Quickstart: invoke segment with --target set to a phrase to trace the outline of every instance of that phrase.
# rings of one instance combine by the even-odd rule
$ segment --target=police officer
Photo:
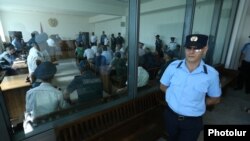
[[[219,103],[221,94],[221,89],[219,83],[219,74],[215,69],[208,65],[206,65],[202,59],[202,56],[205,55],[208,49],[207,44],[208,36],[199,34],[193,34],[186,37],[185,49],[185,53],[186,57],[184,60],[177,60],[172,63],[168,66],[160,80],[160,89],[166,94],[165,98],[167,103],[167,107],[165,111],[166,129],[169,136],[168,141],[196,141],[203,127],[202,122],[202,115],[204,114],[206,109],[206,105],[213,105]]]
[[[239,69],[240,74],[239,74],[237,82],[237,88],[236,86],[235,90],[239,90],[243,88],[243,86],[245,81],[245,90],[246,94],[250,94],[250,73],[249,75],[250,69],[250,42],[248,43],[246,43],[243,47],[241,51],[241,53],[239,65],[240,66]],[[250,39],[250,36],[249,37]]]
[[[160,40],[160,35],[156,35],[155,38],[156,39],[155,44],[155,50],[160,58],[164,58],[162,57],[164,56],[162,46],[163,48],[163,43],[161,39]]]
[[[32,119],[36,118],[36,117],[44,115],[67,107],[67,105],[66,101],[64,101],[62,92],[60,91],[52,85],[52,81],[57,70],[56,66],[50,62],[42,62],[36,69],[34,73],[35,77],[41,80],[42,80],[42,82],[38,87],[30,89],[26,94],[26,116],[25,118],[29,118],[27,116],[28,116]]]

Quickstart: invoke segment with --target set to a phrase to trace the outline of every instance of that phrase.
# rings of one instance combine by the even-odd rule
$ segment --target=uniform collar
[[[201,61],[197,68],[192,72],[193,74],[197,73],[201,73],[201,72],[205,73],[204,67],[203,67],[205,64],[203,60],[201,60]],[[188,72],[188,69],[186,65],[186,59],[184,59],[183,62],[180,67],[183,68],[185,68]]]

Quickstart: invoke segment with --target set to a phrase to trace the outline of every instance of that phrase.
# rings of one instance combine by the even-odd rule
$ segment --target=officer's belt
[[[183,120],[192,119],[198,119],[203,117],[201,116],[196,117],[192,116],[185,116],[178,114],[171,109],[167,104],[166,106],[168,111],[170,111],[175,117],[176,115],[176,117],[179,121]]]

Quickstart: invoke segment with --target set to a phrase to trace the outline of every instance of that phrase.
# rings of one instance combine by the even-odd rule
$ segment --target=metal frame
[[[138,44],[139,32],[139,28],[140,14],[139,16],[140,8],[140,0],[130,0],[129,3],[129,18],[128,43],[128,84],[128,92],[129,97],[134,98],[136,97],[137,91],[137,74],[138,56],[138,47],[137,49]]]
[[[212,20],[210,32],[208,44],[209,49],[208,49],[206,57],[206,63],[212,65],[213,65],[213,56],[215,47],[216,39],[217,37],[219,24],[221,15],[221,11],[223,3],[223,0],[215,0],[215,5],[214,3],[215,7],[214,8]]]
[[[185,43],[186,36],[192,33],[193,25],[194,14],[195,12],[196,0],[186,0],[186,7],[185,12],[184,23],[183,27],[182,42],[183,47]],[[180,51],[181,53],[180,58],[184,58],[185,56],[184,52],[184,48],[182,47]]]

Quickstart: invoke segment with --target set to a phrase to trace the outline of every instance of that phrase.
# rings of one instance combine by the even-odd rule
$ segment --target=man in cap
[[[78,96],[78,102],[85,102],[93,100],[101,99],[103,96],[102,92],[103,90],[102,83],[101,79],[94,74],[90,69],[90,65],[88,61],[86,60],[82,60],[79,65],[81,74],[82,75],[76,76],[74,78],[69,85],[68,85],[63,94],[64,94],[64,99],[70,102],[70,103],[74,103],[75,102],[70,99],[70,94],[76,92]]]
[[[181,141],[188,140],[192,141],[196,141],[203,127],[202,122],[202,116],[205,112],[206,108],[206,105],[213,105],[219,103],[221,94],[221,90],[219,82],[219,75],[217,71],[209,65],[205,64],[202,58],[206,53],[208,49],[207,42],[208,36],[200,34],[193,34],[186,37],[185,49],[185,53],[186,57],[184,60],[177,60],[173,62],[168,66],[160,80],[160,89],[166,94],[165,98],[167,103],[165,113],[166,129],[169,136],[168,141],[174,141],[178,140]]]
[[[67,107],[67,103],[64,101],[62,92],[55,88],[51,83],[57,70],[55,65],[50,62],[42,62],[36,69],[34,73],[34,76],[39,79],[43,82],[37,87],[30,89],[26,94],[26,118],[33,119],[37,118],[36,117],[44,115],[61,109]]]

